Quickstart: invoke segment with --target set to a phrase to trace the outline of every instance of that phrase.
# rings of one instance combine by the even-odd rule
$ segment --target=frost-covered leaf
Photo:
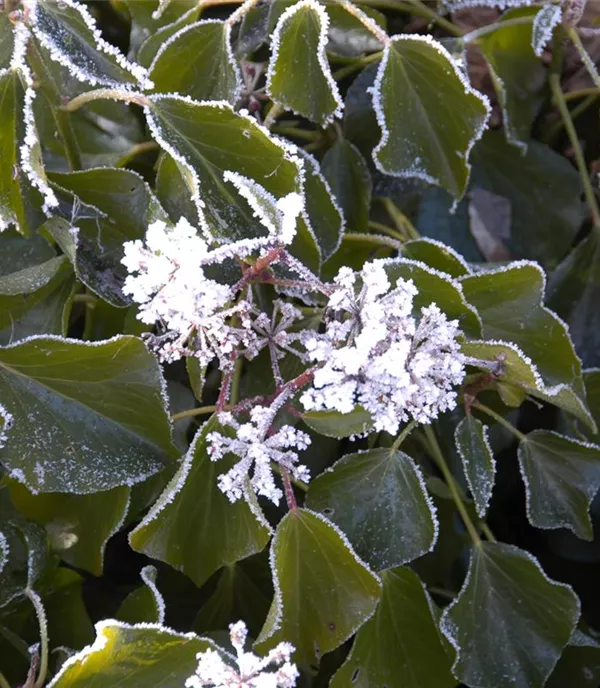
[[[135,51],[135,56],[138,63],[149,68],[156,55],[164,43],[169,40],[172,36],[184,28],[197,22],[201,13],[202,7],[195,2],[188,0],[181,0],[181,2],[186,4],[189,8],[181,13],[177,18],[155,30],[145,27],[141,28],[141,31],[136,32],[143,41],[137,50],[134,44],[134,32],[137,28],[135,20],[132,23],[130,50],[130,54]],[[137,0],[127,2],[134,12],[141,3]]]
[[[392,38],[385,48],[372,91],[374,107],[383,136],[373,152],[374,163],[385,174],[401,177],[416,177],[444,188],[457,198],[461,198],[467,186],[470,167],[468,161],[470,149],[484,131],[489,114],[488,100],[472,88],[445,48],[428,36],[401,34]],[[447,113],[445,117],[440,117],[441,112]]]
[[[461,420],[455,431],[455,441],[457,449],[462,461],[463,470],[479,516],[484,519],[490,501],[494,485],[496,468],[494,458],[488,437],[487,428],[470,413]]]
[[[383,46],[376,36],[361,23],[355,16],[351,14],[343,7],[333,2],[329,1],[325,3],[325,8],[330,21],[328,33],[329,40],[326,49],[329,54],[345,58],[352,58],[359,57],[365,54],[382,50]],[[364,5],[360,10],[385,32],[387,27],[387,20],[384,14],[373,8]]]
[[[349,231],[354,232],[367,232],[372,189],[372,183],[367,164],[358,149],[351,143],[345,139],[340,139],[326,152],[321,165],[323,174],[333,192],[334,196],[342,211]]]
[[[319,476],[311,481],[307,497],[307,506],[321,513],[342,529],[361,558],[377,571],[394,567],[416,559],[433,548],[437,538],[437,521],[434,508],[427,494],[422,474],[412,458],[400,451],[393,452],[386,448],[379,448],[345,456]]]
[[[553,34],[554,29],[562,20],[562,11],[560,5],[556,4],[544,4],[535,15],[532,29],[531,42],[532,48],[536,56],[541,57],[544,49],[551,39]]]
[[[472,187],[483,189],[510,201],[511,215],[510,235],[504,242],[513,256],[539,260],[546,268],[554,267],[570,247],[581,225],[584,214],[584,206],[581,199],[582,189],[581,181],[574,166],[562,156],[538,141],[530,141],[525,155],[516,147],[508,143],[500,131],[489,131],[473,150],[473,172]]]
[[[484,325],[483,330],[485,339],[502,342],[510,342],[520,348],[536,367],[545,385],[552,387],[561,385],[571,388],[574,394],[585,404],[585,395],[581,375],[581,363],[576,353],[565,323],[542,304],[546,285],[544,271],[535,263],[519,261],[502,268],[498,268],[476,275],[463,277],[461,281],[467,300],[476,307]]]
[[[162,688],[182,688],[187,678],[194,674],[197,665],[196,654],[215,648],[214,644],[191,633],[180,633],[158,624],[129,624],[110,619],[96,623],[96,638],[93,644],[72,656],[64,663],[59,672],[48,685],[49,688],[134,688],[151,685]]]
[[[12,479],[9,483],[11,501],[25,517],[45,527],[51,549],[63,560],[74,567],[88,571],[95,575],[101,575],[103,571],[104,555],[106,545],[109,539],[123,524],[129,504],[130,487],[117,487],[112,490],[83,495],[59,493],[32,494],[27,488],[16,481]]]
[[[594,535],[589,510],[591,502],[600,488],[600,446],[583,442],[546,430],[535,430],[527,435],[520,443],[518,453],[520,466],[526,490],[527,512],[529,520],[535,527],[548,529],[557,528],[569,528],[580,538],[592,541]]]
[[[259,236],[265,233],[265,228],[254,215],[254,211],[233,185],[224,179],[224,172],[233,171],[258,183],[276,199],[300,190],[299,162],[292,150],[273,138],[252,117],[235,113],[229,104],[218,102],[198,102],[171,95],[152,95],[145,111],[152,134],[161,147],[171,154],[184,171],[184,178],[189,187],[189,194],[195,202],[203,228],[215,236],[228,240]]]
[[[211,461],[207,448],[206,435],[220,426],[214,416],[199,430],[178,471],[143,521],[130,533],[130,544],[135,550],[165,562],[189,576],[200,587],[210,575],[224,565],[232,564],[264,549],[270,537],[270,530],[255,501],[239,500],[232,504],[218,488],[217,476],[228,471],[238,459],[231,454],[218,462]]]
[[[154,89],[159,92],[175,92],[200,100],[224,100],[234,104],[240,96],[242,85],[239,69],[234,60],[231,48],[231,23],[215,20],[204,20],[183,27],[162,44],[155,56],[149,69],[149,75],[154,84]]]
[[[600,644],[592,637],[586,633],[576,630],[560,658],[546,684],[546,688],[562,688],[567,685],[571,688],[594,688],[600,680]]]
[[[331,688],[345,688],[352,686],[367,688],[382,686],[409,688],[450,688],[458,683],[450,671],[451,662],[444,648],[445,639],[441,636],[437,626],[439,611],[431,600],[417,574],[405,567],[385,571],[382,575],[383,584],[382,597],[374,616],[366,622],[357,634],[351,651],[346,661],[334,676],[330,684]]]
[[[509,544],[485,542],[473,548],[467,576],[458,597],[444,611],[441,622],[441,629],[457,652],[453,669],[454,675],[468,685],[495,688],[511,687],[521,685],[531,688],[541,688],[548,677],[568,641],[579,618],[579,600],[571,588],[548,578],[535,558],[525,551]]]
[[[0,12],[0,70],[5,69],[9,67],[14,48],[14,38],[13,27],[6,12]]]
[[[140,66],[128,61],[118,48],[108,43],[102,36],[86,6],[73,0],[37,0],[30,9],[29,23],[36,38],[49,52],[52,59],[66,67],[81,81],[94,86],[100,85],[117,87],[122,86],[149,86],[146,70]]]
[[[161,470],[173,454],[169,425],[162,394],[163,381],[157,362],[138,338],[125,336],[94,344],[48,336],[31,338],[0,350],[0,398],[14,419],[5,445],[0,451],[0,458],[10,475],[34,492],[62,492],[84,494],[137,483]]]
[[[466,300],[461,283],[453,279],[447,274],[438,271],[421,262],[402,258],[386,260],[386,272],[393,285],[400,278],[413,281],[418,290],[414,300],[414,307],[417,312],[435,302],[450,320],[457,319],[461,329],[469,336],[478,336],[481,331],[481,321],[477,312]]]
[[[597,231],[592,231],[564,259],[552,274],[548,286],[548,303],[567,323],[577,351],[586,367],[600,366],[600,309],[598,305],[600,298],[600,237]]]
[[[423,238],[406,242],[402,247],[402,255],[407,258],[424,263],[434,269],[447,274],[455,278],[463,276],[470,273],[470,269],[462,256],[449,246],[433,239]]]
[[[144,238],[149,224],[158,219],[167,221],[167,216],[147,184],[140,175],[130,170],[111,168],[99,168],[79,172],[51,175],[64,208],[67,219],[53,218],[46,223],[45,228],[54,238],[73,263],[78,278],[95,293],[113,305],[120,307],[130,305],[131,299],[122,294],[122,288],[127,272],[121,263],[124,242]]]
[[[345,218],[342,209],[337,203],[327,179],[321,172],[318,162],[311,155],[304,153],[305,167],[304,191],[306,196],[306,214],[319,246],[323,260],[327,260],[339,247],[345,228]]]
[[[51,258],[45,262],[6,274],[0,274],[0,343],[5,344],[35,334],[64,334],[64,313],[67,300],[74,285],[73,273],[68,259],[62,256]]]
[[[342,114],[343,102],[329,67],[325,50],[328,39],[329,18],[323,6],[314,0],[301,0],[290,7],[280,16],[271,38],[271,47],[272,53],[267,74],[266,90],[271,99],[276,103],[322,126],[326,126]]]
[[[319,433],[328,437],[340,438],[349,437],[355,435],[361,435],[368,431],[372,426],[373,421],[370,413],[357,405],[354,410],[347,414],[343,414],[337,411],[310,411],[303,414],[302,417],[305,423],[312,429]]]
[[[119,621],[123,621],[132,624],[145,622],[163,624],[165,613],[165,602],[156,584],[157,571],[154,566],[148,565],[141,568],[140,575],[143,585],[135,589],[125,598],[118,611],[116,617]]]
[[[381,594],[381,585],[379,580],[356,555],[342,533],[325,518],[307,509],[296,509],[288,513],[279,524],[271,546],[271,564],[275,589],[275,594],[270,611],[257,642],[258,650],[262,652],[283,640],[291,642],[296,649],[293,660],[304,668],[318,667],[322,655],[335,649],[348,639],[374,612]]]
[[[503,13],[497,29],[480,37],[477,41],[490,67],[494,84],[503,112],[504,127],[507,140],[525,150],[530,137],[532,124],[546,98],[547,70],[534,52],[531,44],[532,24],[528,23],[511,24],[510,20],[531,18],[532,23],[538,8],[519,8]]]

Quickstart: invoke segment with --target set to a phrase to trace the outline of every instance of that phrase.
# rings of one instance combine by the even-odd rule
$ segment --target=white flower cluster
[[[237,653],[237,669],[225,662],[217,651],[209,649],[197,654],[198,666],[194,675],[185,681],[185,688],[293,688],[299,675],[297,667],[289,661],[295,647],[286,642],[280,643],[265,656],[261,658],[249,652],[244,652],[247,630],[244,622],[240,621],[229,626],[231,642]],[[272,665],[277,667],[275,671],[267,670]]]
[[[297,464],[298,454],[292,449],[305,450],[311,442],[307,434],[287,425],[282,426],[276,433],[268,434],[279,406],[275,405],[271,407],[255,406],[250,412],[250,423],[239,424],[230,413],[220,413],[219,418],[220,422],[235,429],[237,435],[232,438],[217,432],[207,434],[210,457],[214,462],[231,453],[241,458],[227,473],[219,476],[218,483],[219,487],[232,503],[242,497],[248,474],[253,470],[250,484],[255,493],[264,496],[277,505],[283,495],[275,483],[271,462],[275,463],[291,473],[297,480],[308,482],[310,478],[309,471],[305,466]]]
[[[328,323],[324,335],[314,335],[305,342],[311,360],[324,364],[315,371],[313,386],[302,395],[301,400],[306,410],[335,410],[344,414],[351,412],[358,403],[372,414],[375,430],[397,434],[400,423],[412,419],[425,424],[456,405],[456,394],[452,389],[464,379],[464,357],[459,351],[457,322],[448,320],[435,304],[423,308],[418,323],[413,314],[413,301],[417,291],[412,281],[399,280],[392,290],[382,260],[364,264],[360,275],[362,283],[357,293],[356,287],[357,275],[347,267],[342,268],[334,280],[338,287],[329,299],[328,308],[335,317]]]

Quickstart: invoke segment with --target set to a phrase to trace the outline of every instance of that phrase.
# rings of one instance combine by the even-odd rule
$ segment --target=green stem
[[[570,112],[571,120],[575,120],[592,105],[595,103],[600,95],[600,91],[596,89],[589,89],[594,91],[575,106]],[[564,123],[562,119],[559,119],[552,123],[542,135],[542,141],[548,144],[553,142],[564,127]],[[567,97],[573,93],[578,96],[578,93],[582,93],[584,89],[582,91],[565,94],[565,100],[574,100],[575,98],[570,99]]]
[[[148,99],[142,94],[125,90],[103,88],[83,93],[77,96],[63,106],[63,111],[72,112],[77,110],[88,103],[97,100],[110,100],[121,101],[129,103],[134,103],[143,106],[150,104]]]
[[[93,333],[94,324],[95,316],[95,310],[98,300],[97,299],[93,300],[85,300],[85,308],[84,329],[82,335],[82,339],[86,341],[91,340]],[[75,296],[81,296],[80,294]]]
[[[496,538],[495,537],[489,527],[485,522],[481,522],[481,529],[487,540],[491,542],[497,542]]]
[[[585,48],[575,27],[568,27],[565,31],[579,54],[580,58],[592,80],[597,88],[600,88],[600,76],[593,61]]]
[[[477,409],[492,418],[507,429],[516,437],[521,441],[526,439],[526,435],[521,432],[500,414],[478,401],[475,401],[471,404],[471,408]]]
[[[134,158],[143,153],[159,149],[159,145],[153,141],[144,141],[134,145],[119,158],[115,164],[115,167],[124,167],[131,162]]]
[[[216,409],[216,405],[209,405],[211,406],[206,406],[189,409],[185,411],[177,413],[172,415],[173,422],[176,422],[180,420],[201,415],[206,415],[214,413]]]
[[[10,688],[10,685],[7,680],[1,672],[0,673],[0,688]]]
[[[468,514],[467,510],[459,491],[458,486],[445,460],[431,426],[425,425],[423,429],[427,440],[430,451],[444,478],[463,522],[474,545],[480,545],[480,538],[476,528]]]
[[[383,51],[378,51],[358,60],[356,60],[333,73],[334,80],[340,80],[369,64],[380,60],[383,54]]]
[[[236,361],[232,377],[230,393],[230,404],[233,405],[237,404],[239,402],[240,390],[240,385],[243,363],[243,359],[239,356]]]
[[[94,304],[94,305],[98,302],[98,298],[92,294],[84,293],[80,293],[73,296],[73,302],[78,303]]]
[[[399,448],[403,442],[416,426],[416,421],[412,420],[405,426],[396,439],[390,448],[390,453],[395,453]]]
[[[591,87],[587,88],[584,88],[564,93],[563,92],[564,97],[567,102],[589,96],[600,96],[600,89],[597,87]]]
[[[433,586],[427,586],[428,592],[450,600],[454,599],[456,597],[456,593],[439,587]]]
[[[583,152],[571,114],[565,100],[560,83],[560,74],[556,72],[552,72],[549,77],[549,81],[554,101],[558,108],[573,150],[575,160],[584,189],[584,193],[596,230],[600,232],[600,210],[597,199],[594,192]]]
[[[382,198],[381,201],[400,232],[407,235],[411,239],[419,239],[420,235],[412,223],[400,210],[390,198]]]
[[[40,633],[40,662],[38,675],[33,688],[41,688],[45,681],[48,669],[48,632],[46,614],[41,599],[37,593],[29,588],[25,588],[25,594],[33,605],[38,621]]]
[[[458,37],[463,35],[462,31],[448,20],[440,16],[433,10],[427,6],[420,0],[409,0],[410,6],[409,13],[429,19],[433,23],[444,29],[453,36]]]
[[[285,122],[281,124],[272,126],[271,131],[274,133],[288,136],[292,136],[307,141],[313,141],[320,140],[322,136],[321,132],[313,130],[301,129],[292,125],[288,126]]]
[[[374,221],[369,221],[368,226],[372,229],[382,232],[401,242],[405,242],[407,239],[406,235],[402,234],[398,231],[381,223]]]
[[[264,120],[264,126],[269,129],[275,122],[280,115],[284,113],[285,109],[283,106],[277,103],[273,103]]]

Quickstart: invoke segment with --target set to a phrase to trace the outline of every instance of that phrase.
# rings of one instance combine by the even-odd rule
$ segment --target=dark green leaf
[[[543,430],[535,430],[527,435],[520,443],[518,453],[521,470],[526,489],[527,511],[529,520],[535,527],[548,529],[566,527],[573,531],[580,539],[593,540],[593,528],[589,513],[590,504],[600,487],[600,446],[581,442],[554,432]]]
[[[455,676],[468,685],[500,688],[522,685],[531,688],[541,688],[555,665],[579,618],[579,601],[571,588],[548,578],[534,557],[514,546],[501,543],[484,542],[473,548],[467,576],[460,593],[451,605],[444,610],[440,627],[454,647],[457,654],[453,669]]]
[[[503,14],[496,30],[480,37],[477,41],[491,70],[494,86],[503,109],[505,133],[508,141],[517,145],[525,152],[530,137],[532,124],[546,96],[545,92],[547,79],[546,69],[541,60],[535,55],[532,45],[532,23],[510,23],[511,19],[525,19],[530,16],[532,22],[538,8],[516,8]]]
[[[546,688],[563,688],[567,685],[571,688],[596,688],[600,679],[600,644],[590,636],[576,630],[559,660],[546,684]]]
[[[91,344],[54,337],[36,337],[0,350],[0,398],[13,417],[13,424],[0,456],[10,475],[35,492],[63,492],[84,494],[137,483],[161,470],[173,453],[169,424],[162,395],[162,378],[157,362],[138,338],[122,335],[106,342]]]
[[[101,575],[103,571],[104,552],[108,540],[119,528],[123,522],[129,505],[130,487],[117,487],[109,491],[82,495],[58,493],[33,494],[14,479],[9,482],[11,501],[25,517],[45,527],[52,550],[66,562],[77,568],[86,570],[95,575]]]
[[[333,2],[325,2],[325,8],[330,21],[329,25],[327,51],[330,54],[344,58],[356,58],[368,53],[381,51],[383,46],[373,33],[366,28],[355,16],[351,14],[343,7]],[[387,27],[386,16],[377,10],[363,5],[360,9],[376,24],[385,31]]]
[[[407,258],[424,263],[434,269],[456,278],[469,274],[470,271],[463,257],[461,256],[450,247],[438,241],[426,238],[407,241],[402,248],[402,255]]]
[[[439,613],[416,573],[405,567],[384,571],[382,597],[375,614],[358,632],[348,659],[337,672],[330,684],[331,688],[345,688],[352,686],[359,688],[372,688],[379,686],[410,688],[449,688],[457,684],[450,670],[451,662],[445,650],[442,637],[437,627]]]
[[[507,142],[500,131],[487,133],[473,150],[473,186],[506,198],[511,204],[511,233],[506,243],[512,255],[540,261],[546,267],[554,267],[569,248],[582,222],[584,209],[581,199],[582,187],[579,175],[569,161],[542,143],[531,141],[525,155],[516,147]]]
[[[381,594],[380,580],[359,560],[342,533],[323,517],[304,508],[288,512],[279,524],[271,546],[271,561],[276,593],[268,616],[257,642],[261,652],[285,639],[293,644],[296,649],[293,660],[303,667],[317,667],[322,655],[335,649],[348,639],[374,612]]]
[[[270,60],[266,86],[267,92],[274,102],[322,126],[326,126],[342,114],[343,102],[329,67],[325,50],[328,39],[327,35],[329,20],[324,8],[316,3],[298,2],[289,8],[279,17],[271,38],[272,55]]]
[[[347,414],[343,414],[337,411],[311,411],[304,413],[302,417],[305,423],[312,429],[319,433],[328,437],[341,438],[364,434],[372,427],[372,418],[369,412],[358,405],[353,411]]]
[[[194,226],[198,226],[199,222],[197,209],[192,199],[190,190],[192,183],[186,170],[177,164],[173,158],[166,153],[162,153],[158,161],[155,188],[155,193],[174,224],[183,216]]]
[[[139,27],[134,20],[132,25],[130,51],[134,50],[134,33],[136,34],[135,39],[136,44],[138,35],[141,39],[145,38],[137,51],[136,58],[137,62],[145,67],[149,67],[163,44],[183,28],[197,22],[203,8],[191,0],[180,0],[176,2],[169,3],[174,10],[179,4],[183,5],[180,15],[172,19],[171,23],[167,23],[156,30],[148,27]],[[125,0],[136,16],[138,7],[145,4],[143,0],[140,4],[139,0]],[[166,12],[161,16],[162,21],[167,16]]]
[[[105,620],[96,624],[97,637],[93,645],[68,660],[48,688],[139,688],[143,686],[153,686],[163,688],[181,688],[188,677],[194,674],[197,665],[196,654],[216,647],[211,642],[191,634],[178,633],[165,627],[127,624],[113,620]]]
[[[155,567],[150,565],[142,568],[140,572],[140,576],[144,584],[130,593],[122,603],[116,615],[117,620],[133,624],[142,622],[149,623],[164,623],[165,607],[163,598],[156,585],[157,571]]]
[[[9,67],[14,45],[14,41],[13,26],[9,19],[7,12],[0,12],[0,70],[5,69]]]
[[[322,161],[322,171],[342,211],[347,224],[348,231],[355,232],[366,232],[368,227],[372,185],[370,174],[366,162],[356,147],[346,139],[339,139],[327,152]]]
[[[307,496],[307,504],[310,508],[320,512],[341,528],[352,544],[358,555],[377,571],[394,567],[416,559],[433,548],[437,538],[437,523],[433,506],[429,500],[421,472],[411,457],[402,452],[381,448],[345,456],[330,468],[311,482]]]
[[[232,454],[217,463],[212,461],[207,451],[206,435],[219,427],[214,416],[198,432],[179,470],[144,520],[130,535],[130,544],[135,550],[165,562],[186,574],[199,586],[213,573],[224,565],[231,564],[262,550],[270,539],[270,530],[254,500],[251,507],[243,498],[232,504],[217,486],[217,476],[232,467],[237,460]]]
[[[456,428],[455,435],[456,448],[462,460],[463,470],[476,507],[477,512],[481,519],[485,517],[494,486],[496,469],[494,457],[488,439],[487,428],[470,413],[462,419]]]
[[[185,360],[186,362],[186,368],[191,388],[197,400],[202,402],[202,395],[206,372],[206,367],[201,365],[200,361],[195,357],[191,356],[187,356]]]
[[[233,59],[231,48],[231,23],[215,20],[203,20],[182,28],[164,42],[156,54],[149,69],[149,75],[154,83],[154,89],[159,92],[176,92],[200,100],[225,100],[235,104],[240,95],[242,85],[239,70]]]
[[[484,131],[489,114],[489,103],[472,88],[449,54],[440,44],[429,37],[403,34],[392,38],[385,48],[373,89],[373,101],[382,137],[372,154],[376,164],[383,173],[401,177],[416,177],[444,188],[456,198],[461,198],[466,190],[469,174],[468,158],[470,149]],[[446,113],[446,117],[440,117],[440,112]]]

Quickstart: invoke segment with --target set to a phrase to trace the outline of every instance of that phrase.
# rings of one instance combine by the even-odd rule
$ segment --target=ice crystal
[[[298,454],[294,449],[305,450],[311,442],[307,434],[287,425],[282,426],[278,431],[270,434],[270,429],[279,406],[275,404],[270,407],[256,406],[250,411],[250,422],[241,424],[229,413],[223,413],[218,417],[222,424],[234,428],[236,432],[235,437],[228,437],[218,432],[213,432],[207,435],[211,460],[216,461],[231,453],[240,457],[240,461],[228,471],[220,476],[218,481],[219,487],[232,503],[241,498],[249,472],[253,471],[250,483],[256,494],[265,496],[271,501],[278,505],[283,492],[276,486],[271,466],[272,461],[289,472],[298,480],[307,482],[310,478],[308,470],[305,466],[297,464]]]
[[[225,662],[217,651],[209,649],[196,655],[198,665],[195,674],[186,680],[185,688],[201,688],[205,687],[222,688],[293,688],[299,675],[296,666],[290,662],[290,658],[295,649],[290,643],[281,642],[262,658],[244,650],[247,634],[247,629],[243,621],[239,621],[229,626],[231,642],[236,652],[237,669]],[[275,670],[268,670],[272,666]]]
[[[393,290],[381,260],[365,264],[360,274],[362,285],[356,293],[357,275],[347,267],[341,268],[334,281],[338,287],[329,299],[328,310],[335,316],[328,321],[325,334],[308,337],[306,342],[309,358],[323,365],[315,372],[313,386],[302,395],[301,400],[306,410],[335,410],[343,414],[350,413],[358,403],[372,414],[375,430],[397,434],[400,423],[412,418],[424,424],[456,405],[456,394],[452,389],[464,379],[464,357],[459,351],[457,322],[448,320],[434,303],[422,309],[419,321],[413,316],[413,300],[418,292],[412,281],[398,280]]]

